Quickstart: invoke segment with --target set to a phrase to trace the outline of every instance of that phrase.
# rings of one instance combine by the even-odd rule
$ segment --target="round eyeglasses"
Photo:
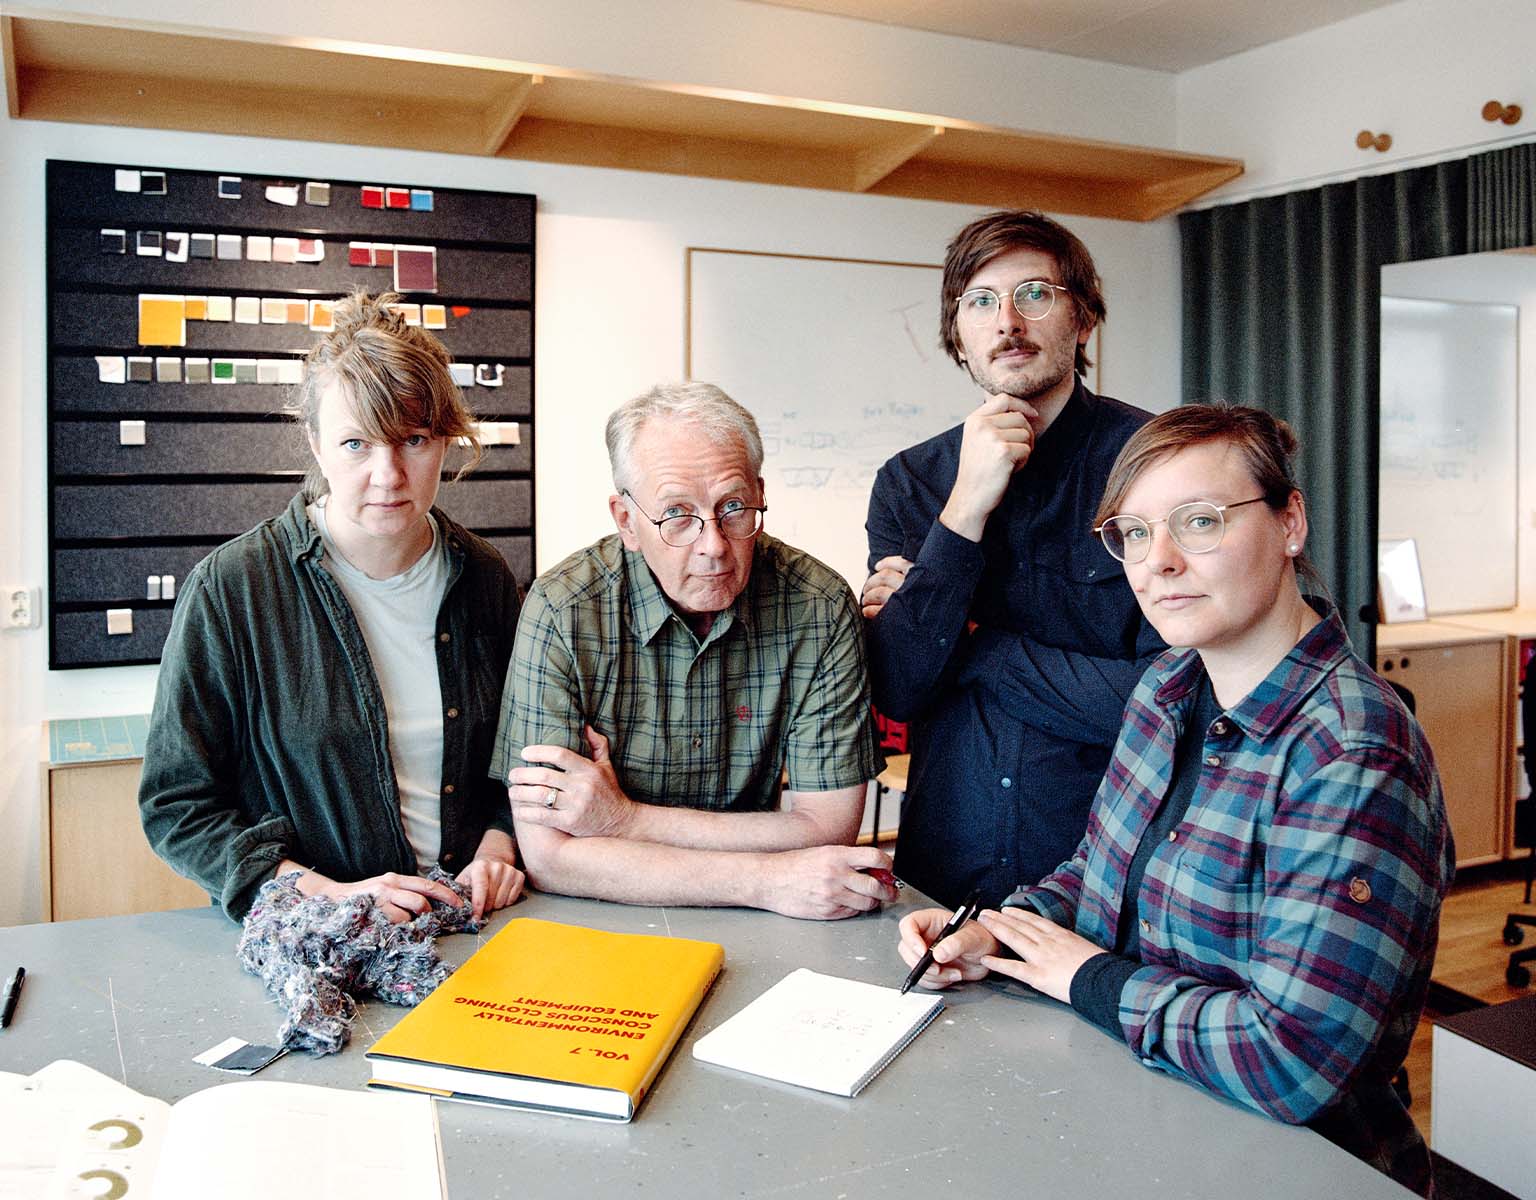
[[[691,514],[683,514],[659,519],[651,518],[638,503],[630,492],[626,489],[621,493],[628,498],[649,522],[655,526],[662,541],[673,548],[684,548],[696,542],[709,522],[717,523],[722,534],[731,540],[748,540],[761,531],[766,506],[748,506],[736,501],[728,501],[724,511],[713,517],[706,518]]]
[[[1028,321],[1039,321],[1047,317],[1053,309],[1058,292],[1068,293],[1068,289],[1061,285],[1042,280],[1027,280],[1018,284],[1011,293],[1012,303],[1019,316]],[[958,320],[967,325],[981,325],[996,319],[1002,304],[1002,297],[990,288],[979,287],[970,289],[961,294],[957,302]]]
[[[1189,554],[1203,554],[1215,551],[1224,536],[1226,511],[1265,500],[1264,495],[1248,500],[1219,506],[1206,501],[1194,501],[1175,507],[1163,518],[1151,521],[1128,515],[1113,516],[1095,529],[1109,553],[1123,563],[1136,564],[1145,560],[1150,552],[1153,538],[1151,526],[1165,522],[1175,544]]]

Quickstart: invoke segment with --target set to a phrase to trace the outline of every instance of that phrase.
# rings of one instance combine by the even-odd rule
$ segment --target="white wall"
[[[975,211],[954,205],[588,169],[352,147],[0,120],[0,226],[9,232],[18,271],[0,297],[0,490],[0,582],[46,582],[45,372],[43,162],[49,157],[319,178],[394,178],[430,186],[529,191],[539,196],[536,346],[537,532],[541,569],[605,531],[608,482],[600,426],[613,406],[655,382],[682,376],[684,247],[695,245],[938,263],[947,239]],[[39,920],[38,805],[39,723],[48,718],[146,712],[152,700],[155,668],[49,672],[45,628],[0,632],[0,843],[8,847],[8,870],[0,875],[0,925]],[[1069,221],[1093,250],[1105,279],[1111,317],[1103,341],[1103,391],[1150,408],[1170,408],[1179,398],[1178,235],[1171,219],[1147,225],[1075,218]]]
[[[1391,265],[1382,269],[1382,295],[1418,299],[1511,304],[1519,308],[1518,328],[1517,505],[1517,606],[1536,607],[1536,254],[1487,253]],[[1479,397],[1467,396],[1468,405],[1479,404]]]
[[[1200,201],[1201,206],[1265,192],[1288,191],[1332,177],[1390,170],[1536,136],[1536,94],[1532,93],[1531,47],[1536,46],[1536,5],[1529,0],[1403,0],[1395,4],[1183,73],[1176,81],[1178,142],[1180,147],[1243,158],[1246,174]],[[1524,105],[1525,118],[1514,127],[1484,122],[1479,111],[1490,98]],[[1361,129],[1390,132],[1394,146],[1385,154],[1357,149],[1354,138]]]

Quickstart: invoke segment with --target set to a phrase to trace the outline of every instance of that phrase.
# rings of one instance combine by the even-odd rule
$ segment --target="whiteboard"
[[[1428,615],[1510,608],[1516,604],[1517,426],[1517,306],[1503,305],[1381,297],[1381,345],[1380,538],[1415,538],[1419,548]]]
[[[688,377],[716,384],[753,413],[763,434],[767,532],[821,559],[845,577],[857,594],[866,576],[867,544],[864,529],[870,491],[878,468],[895,453],[960,423],[983,397],[969,378],[938,346],[940,267],[693,248],[688,251]]]

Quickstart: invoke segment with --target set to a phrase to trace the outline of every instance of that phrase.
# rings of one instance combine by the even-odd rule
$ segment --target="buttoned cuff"
[[[1073,928],[1074,916],[1073,907],[1054,890],[1035,884],[1020,886],[1003,901],[1002,907],[1024,908],[1068,929]]]
[[[985,560],[981,544],[955,533],[935,517],[916,560],[924,566],[950,573],[962,573],[979,576]]]

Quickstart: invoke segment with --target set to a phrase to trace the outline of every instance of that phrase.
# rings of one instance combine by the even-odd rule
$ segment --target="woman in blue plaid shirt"
[[[1305,1124],[1424,1195],[1432,1187],[1428,1151],[1392,1085],[1421,1014],[1435,950],[1440,906],[1453,874],[1453,851],[1438,777],[1425,735],[1390,688],[1353,650],[1330,603],[1303,594],[1307,509],[1291,468],[1296,442],[1285,423],[1257,409],[1190,405],[1164,413],[1133,434],[1113,468],[1094,530],[1121,564],[1148,620],[1174,649],[1151,666],[1127,704],[1123,727],[1082,841],[1071,860],[938,945],[924,984],[937,988],[998,972],[1064,1002],[1120,1040],[1144,1062],[1289,1123]],[[914,964],[950,914],[928,909],[903,918],[901,954]]]

